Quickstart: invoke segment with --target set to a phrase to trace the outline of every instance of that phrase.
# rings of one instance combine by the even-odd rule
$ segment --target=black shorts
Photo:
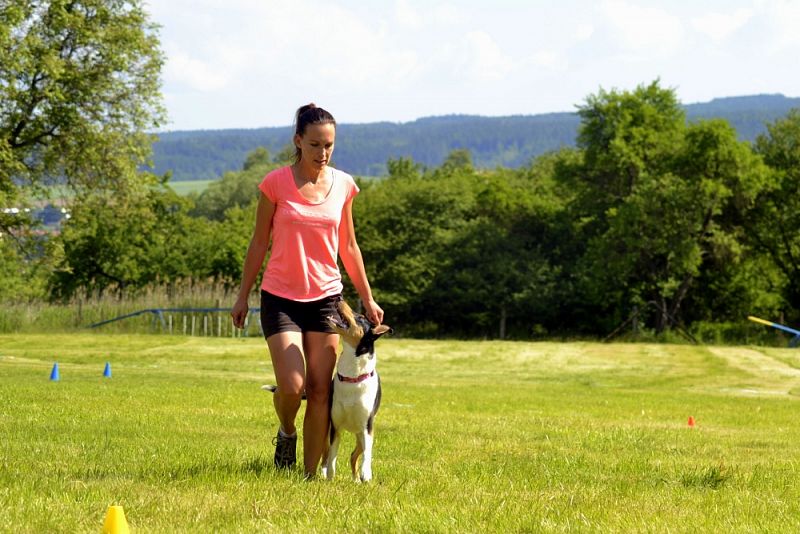
[[[327,321],[327,317],[338,314],[338,303],[342,298],[340,294],[309,302],[299,302],[283,298],[261,290],[261,301],[260,316],[265,339],[279,332],[312,332],[335,333]]]

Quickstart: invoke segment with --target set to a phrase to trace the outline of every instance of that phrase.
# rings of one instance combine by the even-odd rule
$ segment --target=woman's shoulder
[[[360,190],[353,176],[346,172],[331,168],[334,174],[335,180],[335,184],[338,184],[337,189],[343,195],[345,200],[353,198]]]
[[[347,184],[355,184],[355,178],[350,174],[346,172],[336,168],[331,167],[331,170],[334,175],[343,182]]]
[[[262,180],[262,184],[270,184],[274,187],[281,183],[286,181],[287,176],[291,177],[292,173],[290,166],[284,166],[272,170],[267,173]]]
[[[270,171],[265,175],[264,180],[271,179],[275,179],[286,176],[287,174],[291,174],[291,166],[286,165],[286,166],[279,167]]]
[[[259,189],[266,194],[271,201],[276,202],[280,196],[285,195],[284,189],[287,181],[286,177],[291,175],[291,166],[283,166],[268,172],[264,177],[259,185]]]
[[[352,179],[351,175],[345,171],[335,167],[329,166],[328,165],[328,169],[332,172],[331,173],[338,175],[337,176],[349,177],[348,178]]]

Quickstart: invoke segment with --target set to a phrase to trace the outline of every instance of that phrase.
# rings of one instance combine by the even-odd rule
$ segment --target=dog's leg
[[[364,450],[364,439],[363,437],[365,433],[358,433],[355,435],[356,439],[356,444],[355,448],[351,454],[350,460],[352,476],[354,481],[358,482],[360,479],[357,473],[357,466],[358,460]]]
[[[332,381],[328,401],[328,407],[329,423],[328,434],[321,462],[321,474],[323,478],[332,479],[335,471],[335,452],[333,460],[334,466],[330,471],[330,476],[328,476],[329,471],[328,466],[331,450],[331,445],[333,442],[336,435],[336,429],[333,420],[332,407],[333,409],[333,394],[335,385],[335,381]]]
[[[336,431],[335,427],[331,426],[331,443],[328,451],[326,467],[323,472],[323,476],[326,476],[328,480],[333,480],[335,475],[337,455],[340,442],[340,433]]]
[[[330,445],[326,440],[325,448],[322,455],[320,465],[321,477],[327,480],[327,474],[328,470],[327,468],[328,460],[330,449]]]
[[[372,432],[363,432],[363,458],[360,471],[360,477],[361,481],[366,482],[372,480],[372,475],[371,464],[372,460],[373,438]]]
[[[374,430],[374,420],[380,405],[382,395],[380,378],[378,375],[377,380],[377,390],[372,410],[367,421],[366,429],[361,434],[361,444],[364,456],[362,462],[360,473],[360,480],[366,482],[372,479],[372,472],[371,468]]]

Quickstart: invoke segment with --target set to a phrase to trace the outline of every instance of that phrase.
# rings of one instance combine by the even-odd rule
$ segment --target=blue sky
[[[492,116],[570,111],[599,89],[630,89],[660,77],[663,86],[674,88],[683,103],[702,102],[716,97],[766,93],[800,96],[800,0],[663,1],[659,0],[536,1],[492,0],[327,0],[145,0],[152,19],[161,26],[160,37],[167,60],[163,73],[163,93],[170,120],[163,130],[242,128],[289,125],[295,108],[311,100],[332,112],[340,123],[403,122],[426,116],[462,113]]]

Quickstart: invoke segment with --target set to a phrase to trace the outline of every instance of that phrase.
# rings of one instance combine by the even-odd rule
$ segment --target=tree
[[[425,297],[447,258],[441,253],[457,232],[456,227],[464,224],[465,214],[472,209],[474,198],[470,195],[465,172],[423,174],[413,160],[405,159],[388,161],[390,176],[364,189],[353,205],[355,223],[360,245],[376,298],[398,322],[419,326],[424,324],[432,313],[425,301]]]
[[[267,148],[263,147],[259,147],[248,153],[248,154],[244,163],[242,169],[246,171],[257,166],[265,166],[272,163],[272,158]]]
[[[656,80],[648,86],[641,85],[633,91],[599,91],[597,95],[590,95],[579,109],[578,113],[582,120],[577,141],[584,154],[584,161],[578,186],[588,188],[581,197],[583,216],[596,217],[595,224],[602,224],[603,214],[606,210],[619,204],[647,177],[660,174],[668,169],[672,155],[680,145],[685,125],[685,116],[673,90],[663,89]]]
[[[140,0],[4,0],[0,4],[0,207],[20,205],[33,192],[53,183],[63,181],[74,189],[122,187],[139,179],[137,168],[148,156],[153,138],[146,133],[161,125],[164,116],[159,89],[159,74],[163,61],[155,26],[148,18]],[[18,228],[26,223],[23,219],[4,217],[0,213],[0,229]]]
[[[442,166],[443,168],[450,169],[462,169],[469,170],[473,168],[472,155],[468,149],[457,149],[450,152]]]
[[[195,221],[188,217],[189,201],[163,185],[133,189],[113,193],[102,191],[80,197],[74,203],[70,219],[63,226],[59,241],[63,249],[62,261],[53,274],[51,282],[54,295],[67,298],[79,288],[101,292],[111,288],[121,291],[134,290],[150,283],[207,274],[193,271],[193,266],[198,264],[198,252],[192,242],[201,231],[201,221]]]
[[[607,332],[627,315],[639,297],[630,289],[628,278],[637,274],[639,270],[629,246],[636,246],[638,227],[625,228],[623,223],[638,224],[637,217],[643,217],[648,208],[643,205],[625,204],[633,198],[641,198],[641,204],[650,200],[648,195],[669,172],[671,164],[683,140],[685,120],[674,91],[661,88],[657,81],[647,86],[639,86],[633,91],[599,91],[597,95],[590,95],[579,111],[582,122],[579,128],[578,144],[583,157],[559,169],[557,177],[563,184],[562,188],[571,190],[567,211],[571,230],[567,234],[571,247],[570,258],[572,263],[562,265],[572,274],[576,320],[586,327]],[[630,243],[626,244],[620,232],[631,231]]]
[[[767,126],[768,134],[757,137],[756,150],[773,171],[771,187],[766,188],[761,192],[747,221],[748,236],[754,248],[766,254],[780,271],[785,279],[785,301],[789,309],[785,309],[795,320],[800,318],[800,235],[797,230],[800,226],[800,109],[794,109],[786,117]]]
[[[271,159],[268,152],[265,148],[258,148],[248,154],[242,170],[226,172],[220,179],[212,183],[197,197],[192,214],[220,222],[225,219],[226,211],[235,207],[242,208],[248,206],[260,196],[258,186],[268,172],[281,165]]]
[[[41,235],[28,237],[32,242],[23,247],[19,247],[16,242],[10,241],[8,235],[0,234],[0,302],[29,301],[39,298],[44,294],[51,265],[47,260],[50,244]],[[35,254],[33,258],[24,256],[24,254]]]
[[[497,169],[490,172],[475,172],[470,169],[460,171],[450,168],[454,176],[461,174],[461,193],[471,208],[453,228],[452,236],[432,253],[440,257],[436,278],[425,295],[431,318],[447,332],[463,335],[482,335],[490,337],[529,336],[535,326],[547,322],[547,306],[553,303],[554,275],[548,256],[550,241],[548,229],[551,225],[550,220],[557,208],[548,185],[540,181],[536,172]]]
[[[584,108],[581,141],[585,151],[584,167],[580,170],[580,189],[573,206],[575,219],[582,221],[579,232],[587,247],[579,264],[585,297],[602,311],[598,315],[611,319],[603,328],[607,331],[631,312],[634,306],[654,305],[654,327],[659,333],[681,321],[682,304],[697,281],[721,263],[736,265],[742,258],[742,214],[752,207],[757,195],[766,185],[766,169],[746,145],[737,141],[735,130],[724,121],[706,121],[686,127],[679,105],[672,92],[652,84],[630,93],[604,93],[589,99],[590,105]],[[703,291],[705,299],[714,299],[714,292],[707,286]],[[715,278],[716,287],[724,287],[726,282]]]

